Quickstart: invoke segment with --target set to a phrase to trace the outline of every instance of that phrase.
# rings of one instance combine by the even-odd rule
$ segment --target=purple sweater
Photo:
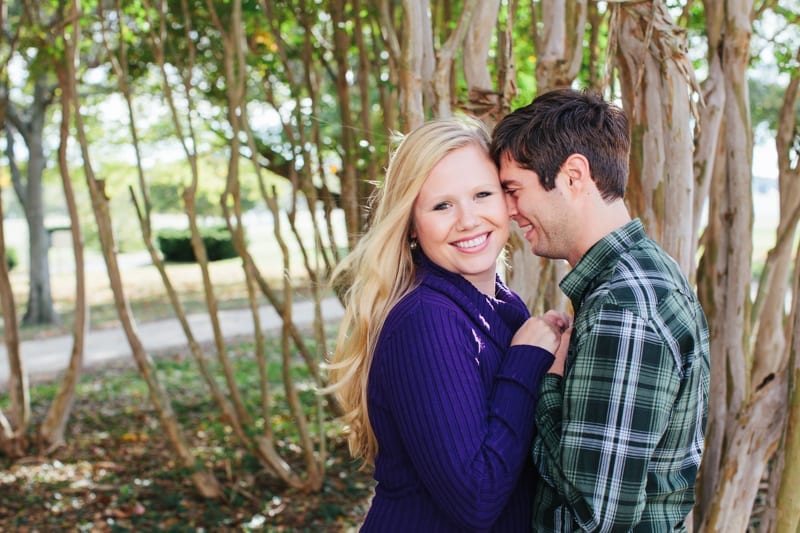
[[[420,284],[391,310],[379,338],[369,376],[368,391],[369,415],[379,446],[374,475],[377,482],[375,496],[361,531],[445,532],[450,531],[531,531],[531,487],[535,473],[529,457],[534,428],[533,423],[539,381],[553,362],[553,354],[534,346],[509,347],[513,334],[530,315],[522,301],[497,279],[495,299],[484,296],[466,279],[442,269],[420,254],[418,261]]]

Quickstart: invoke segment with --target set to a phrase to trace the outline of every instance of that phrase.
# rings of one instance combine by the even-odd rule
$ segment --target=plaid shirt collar
[[[647,237],[641,220],[636,218],[609,234],[599,241],[588,250],[575,266],[560,282],[560,287],[571,301],[576,315],[586,295],[591,294],[592,290],[607,278],[606,272],[614,267],[619,257],[628,250]]]

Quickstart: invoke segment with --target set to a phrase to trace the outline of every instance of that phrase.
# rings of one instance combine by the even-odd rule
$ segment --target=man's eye
[[[511,188],[507,188],[503,190],[508,195],[514,197],[518,191],[518,189]]]

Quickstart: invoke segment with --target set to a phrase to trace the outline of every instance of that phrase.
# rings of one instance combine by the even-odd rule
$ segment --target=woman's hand
[[[572,317],[563,311],[549,310],[541,317],[531,317],[521,326],[512,339],[511,346],[526,344],[540,347],[554,354],[556,359],[548,372],[563,375],[565,362],[571,334]]]

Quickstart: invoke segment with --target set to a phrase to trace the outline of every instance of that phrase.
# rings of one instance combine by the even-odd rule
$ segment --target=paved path
[[[21,352],[26,371],[31,380],[52,379],[67,367],[73,343],[72,335],[61,336],[21,342]],[[91,367],[104,362],[133,357],[122,328],[117,328],[89,331],[84,352],[84,367]],[[151,354],[189,345],[177,318],[137,324],[138,333],[147,351]],[[253,321],[249,309],[220,311],[219,316],[222,332],[228,338],[253,335]],[[213,333],[208,314],[194,314],[187,317],[197,342],[202,343],[213,341]],[[300,302],[293,305],[293,317],[297,326],[310,325],[313,320],[313,302]],[[273,308],[264,305],[261,309],[262,328],[266,332],[275,332],[283,323]],[[322,315],[327,320],[337,321],[343,316],[343,309],[336,298],[323,300]],[[4,341],[0,346],[0,391],[7,391],[9,372],[6,347]]]

